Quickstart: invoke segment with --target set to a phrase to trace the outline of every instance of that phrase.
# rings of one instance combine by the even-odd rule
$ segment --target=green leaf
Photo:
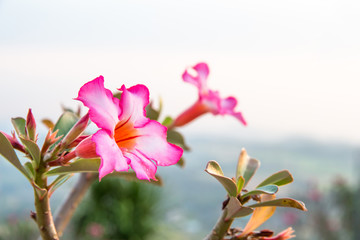
[[[279,172],[272,175],[266,179],[256,187],[258,188],[267,185],[273,184],[274,185],[280,186],[285,185],[289,183],[293,182],[293,178],[289,171],[287,170],[283,170]]]
[[[147,117],[152,120],[156,120],[157,121],[159,117],[161,109],[161,107],[159,110],[155,110],[152,105],[152,101],[151,103],[147,105],[145,109],[146,111],[146,117]]]
[[[186,144],[183,136],[178,132],[174,130],[168,130],[167,135],[167,141],[171,143],[175,144],[179,146],[185,150],[188,151],[190,150],[190,147]]]
[[[239,176],[238,180],[237,181],[237,185],[236,183],[237,187],[237,195],[241,192],[244,186],[245,180],[242,176]]]
[[[30,162],[26,162],[24,165],[24,167],[30,177],[30,178],[34,179],[35,175],[35,171],[32,163]]]
[[[241,204],[237,198],[231,196],[229,201],[226,207],[227,210],[227,214],[225,218],[225,221],[227,221],[234,218],[243,217],[251,214],[254,210],[251,208],[243,206]]]
[[[163,120],[162,125],[166,126],[170,126],[173,122],[174,120],[169,116],[168,116]]]
[[[161,186],[163,185],[163,181],[161,177],[158,175],[155,176],[158,181],[150,180],[152,181],[140,180],[136,177],[135,171],[134,173],[133,171],[127,172],[117,172],[115,171],[111,173],[105,176],[108,177],[119,177],[129,181],[137,181],[151,184],[159,186]]]
[[[23,144],[26,148],[27,150],[30,154],[32,158],[32,159],[35,163],[35,167],[39,166],[41,157],[40,150],[38,146],[34,141],[25,139],[21,137],[20,138],[20,139]]]
[[[73,162],[66,166],[62,166],[51,170],[45,173],[46,176],[58,175],[65,174],[77,173],[84,172],[98,172],[98,170],[100,165],[100,161],[99,157],[94,159],[79,159],[74,162]]]
[[[22,165],[15,152],[11,144],[4,134],[0,132],[0,154],[6,159],[22,173],[23,173],[26,178],[30,181],[31,181],[31,178],[25,169]]]
[[[245,181],[244,186],[245,187],[253,176],[260,165],[260,163],[258,160],[249,157],[245,149],[242,149],[241,153],[239,157],[238,163],[236,171],[236,178],[240,177],[238,176],[243,176]]]
[[[181,167],[182,168],[186,167],[185,166],[185,160],[182,156],[176,164],[177,165]]]
[[[26,129],[26,120],[24,118],[18,117],[16,118],[12,118],[11,121],[17,134],[20,138],[20,136],[26,137],[27,136]]]
[[[256,189],[248,192],[241,196],[241,199],[243,199],[249,196],[261,194],[275,194],[278,190],[278,186],[274,185],[265,185],[267,186],[259,187]]]
[[[217,179],[224,187],[230,196],[236,197],[237,195],[237,187],[235,183],[232,179],[229,178],[224,176],[221,168],[219,165],[216,161],[209,161],[206,167],[205,171]]]
[[[51,188],[49,190],[49,195],[51,196],[53,192],[69,179],[74,175],[72,174],[61,174],[63,175],[59,175],[51,184]]]
[[[294,200],[296,199],[286,198],[280,198],[278,199],[272,200],[270,201],[266,201],[250,205],[247,207],[253,207],[251,208],[258,207],[270,206],[281,207],[287,207],[296,208],[303,211],[307,211],[307,210],[304,203],[300,201]]]
[[[65,136],[75,124],[78,120],[78,116],[74,113],[69,111],[67,111],[63,113],[58,120],[55,125],[53,131],[54,133],[57,129],[58,131],[57,136]]]

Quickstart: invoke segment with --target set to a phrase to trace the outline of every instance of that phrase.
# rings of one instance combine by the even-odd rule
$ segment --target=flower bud
[[[11,144],[13,148],[25,153],[25,149],[23,145],[19,143],[15,136],[15,134],[13,131],[12,136],[11,136],[7,134],[2,131],[0,131],[9,141]]]
[[[63,139],[61,145],[62,143],[62,146],[66,147],[68,146],[82,134],[88,125],[89,121],[89,115],[88,113],[85,115],[80,119],[78,121],[70,130]]]
[[[31,109],[29,109],[26,121],[26,128],[28,136],[29,139],[35,141],[35,143],[37,139],[36,132],[36,122],[32,113]]]
[[[82,158],[98,158],[99,156],[96,152],[96,146],[95,142],[92,141],[92,135],[91,135],[79,143],[75,150],[76,156]]]

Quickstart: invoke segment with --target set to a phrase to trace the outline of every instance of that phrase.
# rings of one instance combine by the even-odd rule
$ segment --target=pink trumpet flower
[[[130,165],[139,179],[156,180],[155,175],[158,166],[167,166],[176,164],[182,155],[183,151],[180,147],[167,142],[166,138],[167,134],[167,128],[156,121],[146,118],[146,113],[145,108],[149,103],[149,92],[146,86],[142,85],[136,85],[126,89],[124,85],[119,89],[122,93],[120,100],[114,97],[110,90],[104,88],[104,78],[101,76],[82,86],[76,99],[82,102],[85,106],[89,108],[89,114],[91,121],[95,123],[100,129],[90,137],[85,139],[79,144],[75,150],[78,157],[93,157],[97,155],[101,157],[101,162],[99,170],[99,179],[114,171],[127,171]],[[95,147],[95,151],[91,150]]]
[[[285,240],[290,239],[295,237],[295,235],[293,235],[294,231],[290,226],[289,228],[288,228],[281,232],[277,235],[274,237],[265,237],[259,238],[262,240]]]
[[[184,81],[194,85],[198,88],[199,92],[199,97],[197,102],[184,112],[175,119],[171,127],[177,127],[182,126],[190,122],[196,118],[206,113],[210,112],[215,115],[231,115],[238,119],[242,124],[246,125],[246,121],[243,117],[241,112],[235,112],[234,108],[235,108],[237,104],[237,100],[233,97],[221,98],[218,91],[214,91],[207,88],[207,80],[209,73],[209,69],[207,63],[199,63],[191,68],[196,71],[196,76],[192,76],[186,69],[182,76]]]

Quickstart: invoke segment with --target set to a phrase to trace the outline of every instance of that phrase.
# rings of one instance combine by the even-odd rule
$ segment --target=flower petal
[[[96,152],[101,158],[101,162],[99,170],[99,178],[101,181],[101,178],[115,170],[118,171],[127,171],[129,168],[127,160],[124,157],[121,151],[114,140],[107,131],[103,130],[99,130],[93,135],[92,140],[96,145]]]
[[[233,97],[227,97],[229,98],[222,99],[220,104],[221,106],[219,113],[222,115],[228,114],[233,116],[243,123],[246,127],[247,124],[246,121],[243,116],[241,112],[235,112],[234,109],[235,108],[237,104],[237,100]]]
[[[184,81],[190,83],[194,85],[199,89],[199,93],[200,95],[207,92],[207,83],[206,85],[207,78],[209,74],[209,68],[207,64],[205,63],[199,63],[191,68],[196,71],[197,75],[196,76],[192,76],[186,69],[182,76],[182,77]]]
[[[149,91],[147,87],[139,84],[134,86],[126,89],[124,85],[118,90],[123,91],[120,100],[120,104],[122,111],[121,115],[119,117],[120,120],[124,120],[128,121],[133,122],[134,126],[141,126],[148,122],[146,115],[145,107],[149,104]]]
[[[106,129],[109,133],[113,134],[114,128],[118,121],[118,117],[121,111],[119,107],[119,100],[116,98],[114,98],[112,92],[104,87],[104,77],[100,76],[85,84],[79,89],[78,97],[74,99],[81,101],[85,106],[89,108],[90,119],[100,128]]]
[[[135,149],[142,153],[146,157],[156,162],[158,166],[167,166],[171,165],[176,164],[181,157],[183,153],[183,149],[173,144],[167,142],[166,134],[167,128],[156,121],[150,120],[147,124],[140,128],[136,128],[139,133],[139,136],[136,141]]]
[[[131,167],[135,172],[138,179],[151,180],[149,179],[157,180],[155,176],[156,170],[157,170],[157,166],[149,159],[138,151],[134,151],[125,153],[125,156],[131,160],[130,165]]]

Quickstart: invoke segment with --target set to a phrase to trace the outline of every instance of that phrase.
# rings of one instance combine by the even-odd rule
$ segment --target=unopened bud
[[[95,158],[99,157],[96,152],[96,143],[91,140],[92,136],[90,136],[88,137],[79,143],[75,150],[76,156],[82,158]]]
[[[29,139],[35,141],[37,140],[36,133],[36,122],[31,110],[32,109],[29,109],[26,121],[26,127]]]
[[[66,147],[68,146],[82,134],[88,125],[89,121],[89,115],[88,113],[85,115],[80,119],[78,121],[70,130],[63,139],[61,145],[62,143],[62,146]]]
[[[1,131],[0,131],[8,140],[11,144],[13,148],[25,153],[25,149],[23,145],[19,143],[20,142],[16,139],[14,131],[11,137],[10,135],[9,135]]]

